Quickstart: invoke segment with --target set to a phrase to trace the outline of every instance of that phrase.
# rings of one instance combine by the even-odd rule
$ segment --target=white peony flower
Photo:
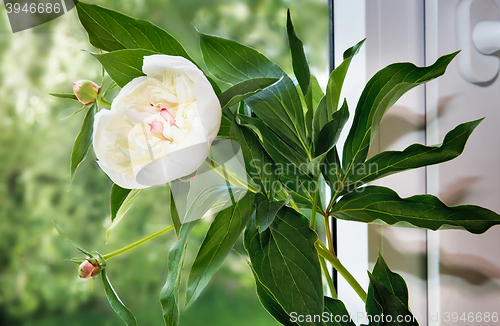
[[[192,63],[183,57],[164,55],[151,55],[144,58],[142,69],[146,76],[136,78],[122,88],[118,95],[113,101],[110,110],[101,110],[95,115],[93,145],[100,166],[113,182],[124,188],[137,189],[163,184],[196,171],[208,155],[210,146],[220,129],[221,109],[218,99],[211,85],[203,73]]]

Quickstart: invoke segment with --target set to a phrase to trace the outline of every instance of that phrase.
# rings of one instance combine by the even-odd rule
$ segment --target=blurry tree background
[[[101,69],[97,61],[81,49],[93,50],[74,10],[53,21],[29,30],[12,34],[5,9],[2,5],[0,11],[0,325],[122,325],[122,321],[113,313],[106,300],[100,280],[82,280],[77,277],[77,265],[63,260],[78,256],[79,252],[55,232],[52,221],[56,222],[68,236],[88,250],[104,254],[125,246],[170,224],[165,202],[166,192],[164,187],[152,188],[142,192],[134,205],[106,243],[105,230],[110,224],[109,201],[110,181],[97,165],[92,150],[79,168],[71,187],[69,183],[69,154],[83,119],[83,113],[61,120],[79,108],[77,102],[49,97],[48,92],[72,92],[72,82],[81,78],[101,82]],[[286,9],[290,8],[297,32],[304,42],[313,71],[324,86],[328,75],[327,53],[328,45],[328,13],[326,0],[134,0],[98,0],[90,1],[136,17],[150,20],[166,30],[179,40],[198,63],[201,59],[195,27],[204,32],[234,39],[258,49],[291,73],[291,63],[286,35]],[[181,325],[278,325],[260,305],[251,273],[243,258],[233,252],[196,303],[181,315]],[[158,297],[166,277],[167,250],[176,238],[172,231],[109,261],[108,276],[123,301],[136,315],[140,325],[163,325]],[[210,222],[203,219],[190,237],[185,277]],[[240,241],[236,249],[245,252]]]

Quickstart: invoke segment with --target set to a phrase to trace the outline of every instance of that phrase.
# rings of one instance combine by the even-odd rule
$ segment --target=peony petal
[[[163,81],[163,76],[166,70],[173,69],[181,75],[181,74],[185,73],[191,80],[195,81],[201,76],[203,76],[203,72],[196,67],[192,62],[182,57],[178,56],[162,55],[158,54],[144,57],[143,65],[142,69],[145,74],[149,77],[155,78],[160,81]]]
[[[205,131],[207,139],[209,139],[210,143],[215,139],[220,128],[222,113],[219,101],[211,85],[208,81],[205,76],[201,76],[198,80],[195,81],[195,95],[197,106],[197,110]]]
[[[124,174],[121,174],[110,168],[103,162],[101,161],[96,162],[98,163],[100,167],[108,176],[113,182],[123,188],[128,189],[142,189],[150,187],[152,185],[145,185],[138,182],[134,179]]]
[[[151,163],[140,170],[136,177],[138,183],[149,186],[161,185],[171,181],[190,174],[197,170],[205,160],[209,151],[209,143],[204,142],[178,150],[165,157],[158,159],[156,163]]]

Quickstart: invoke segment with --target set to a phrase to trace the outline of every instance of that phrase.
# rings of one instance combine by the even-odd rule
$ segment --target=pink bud
[[[98,96],[100,91],[100,87],[92,81],[84,80],[81,80],[74,82],[73,87],[74,93],[78,99],[82,104],[87,105],[91,104],[95,102]]]
[[[92,277],[92,278],[98,275],[102,269],[97,262],[98,261],[92,262],[88,260],[86,260],[80,264],[78,272],[79,277],[83,279],[87,279]]]

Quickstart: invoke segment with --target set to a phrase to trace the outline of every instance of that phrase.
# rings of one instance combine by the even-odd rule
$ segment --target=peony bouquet
[[[462,123],[448,133],[441,144],[433,146],[414,144],[401,151],[385,151],[368,158],[370,146],[385,113],[405,92],[442,75],[457,53],[442,56],[429,67],[418,67],[410,63],[398,63],[387,66],[369,80],[355,109],[350,113],[347,101],[341,102],[340,92],[351,61],[363,45],[364,40],[345,51],[343,62],[331,72],[325,92],[310,72],[303,48],[288,13],[286,25],[294,75],[293,80],[277,65],[256,50],[234,41],[198,32],[206,72],[193,61],[178,41],[165,31],[147,21],[132,18],[97,5],[75,2],[78,16],[89,37],[90,43],[101,51],[91,54],[102,64],[110,81],[105,87],[90,81],[75,81],[73,94],[53,94],[81,101],[86,114],[71,154],[71,178],[92,147],[101,168],[114,183],[111,190],[111,226],[107,231],[108,237],[144,188],[161,186],[168,187],[171,226],[115,252],[103,255],[76,246],[86,257],[72,260],[79,264],[79,276],[83,278],[101,277],[111,307],[127,325],[138,325],[135,317],[118,297],[105,274],[108,268],[120,268],[107,261],[171,229],[177,239],[169,250],[165,285],[159,292],[165,325],[179,325],[181,308],[194,302],[220,267],[242,233],[246,254],[241,253],[254,275],[257,293],[263,307],[282,325],[354,325],[342,301],[338,299],[329,271],[330,266],[347,281],[365,303],[370,325],[400,325],[398,318],[404,317],[405,325],[418,325],[408,305],[408,289],[402,277],[391,271],[381,255],[370,274],[369,289],[362,288],[336,256],[329,225],[334,219],[431,229],[457,228],[479,234],[500,222],[500,215],[485,208],[469,205],[449,207],[433,196],[424,194],[402,199],[392,189],[366,184],[387,175],[451,160],[461,154],[469,137],[481,120]],[[208,216],[213,218],[190,270],[185,300],[180,298],[181,272],[190,231],[199,220]],[[337,142],[350,114],[355,115],[341,152]],[[108,99],[115,86],[121,88],[113,100]]]

